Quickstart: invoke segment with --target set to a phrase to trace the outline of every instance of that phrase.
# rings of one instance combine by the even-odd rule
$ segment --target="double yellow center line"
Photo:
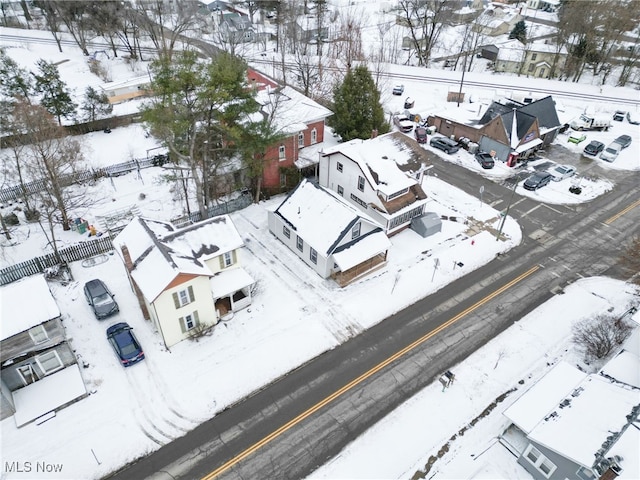
[[[622,210],[608,219],[603,222],[608,225],[609,225],[622,216],[634,208],[640,205],[640,199],[639,199]]]
[[[407,354],[434,336],[452,325],[461,319],[537,271],[541,266],[535,265],[530,269],[477,302],[465,310],[396,353],[353,380],[288,422],[210,473],[203,478],[203,480],[210,480],[223,473],[285,432],[364,381],[395,361]]]

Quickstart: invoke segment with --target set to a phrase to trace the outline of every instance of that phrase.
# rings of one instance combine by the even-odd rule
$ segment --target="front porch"
[[[231,313],[247,307],[251,304],[251,287],[255,282],[251,276],[242,268],[235,268],[231,270],[220,272],[210,279],[210,283],[216,311],[216,317],[219,319],[224,317]]]
[[[364,276],[369,274],[373,271],[383,267],[386,263],[387,252],[385,251],[343,272],[334,273],[331,277],[340,287],[344,287]]]

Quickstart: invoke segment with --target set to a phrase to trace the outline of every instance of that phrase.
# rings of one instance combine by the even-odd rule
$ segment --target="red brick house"
[[[262,111],[266,114],[275,111],[274,119],[274,126],[286,137],[280,142],[267,149],[265,154],[262,187],[267,192],[281,191],[281,187],[285,186],[287,170],[303,168],[307,162],[299,162],[304,153],[304,149],[316,146],[324,141],[325,119],[332,115],[331,111],[292,88],[288,86],[279,86],[276,82],[260,73],[250,69],[248,73],[249,82],[254,85],[258,92],[256,98],[262,105]],[[317,156],[314,152],[313,158],[317,164]]]

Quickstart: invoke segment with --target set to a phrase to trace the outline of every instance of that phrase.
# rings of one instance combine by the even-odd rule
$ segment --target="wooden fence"
[[[147,158],[135,159],[95,170],[85,170],[63,176],[60,180],[61,185],[65,187],[104,177],[116,176],[136,170],[144,169],[154,166],[160,166],[166,161],[166,157],[159,155],[155,157]],[[47,181],[43,179],[39,179],[27,183],[6,188],[0,190],[0,202],[10,202],[34,193],[45,190]],[[158,160],[162,156],[165,160]]]
[[[105,235],[88,241],[79,243],[59,250],[59,258],[52,253],[0,269],[0,285],[5,285],[18,280],[24,277],[45,272],[46,269],[57,266],[62,262],[67,263],[86,259],[109,251],[114,249],[111,238]],[[227,202],[216,205],[208,210],[209,218],[216,216],[230,213],[244,208],[252,204],[252,196],[247,193]],[[171,220],[172,224],[178,228],[200,221],[200,215],[198,211],[190,215],[177,218]],[[123,228],[119,228],[111,231],[113,236]]]
[[[18,280],[24,277],[45,272],[46,269],[59,265],[61,260],[65,263],[81,260],[100,254],[107,252],[114,249],[111,239],[107,236],[102,236],[89,241],[79,243],[59,250],[59,258],[53,253],[38,257],[13,265],[0,269],[0,285],[5,285]]]

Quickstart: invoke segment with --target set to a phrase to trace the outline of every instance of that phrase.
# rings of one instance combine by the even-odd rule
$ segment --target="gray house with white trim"
[[[323,278],[332,277],[342,286],[385,264],[390,243],[386,235],[380,225],[331,191],[303,178],[300,183],[275,210],[268,212],[269,231]]]

